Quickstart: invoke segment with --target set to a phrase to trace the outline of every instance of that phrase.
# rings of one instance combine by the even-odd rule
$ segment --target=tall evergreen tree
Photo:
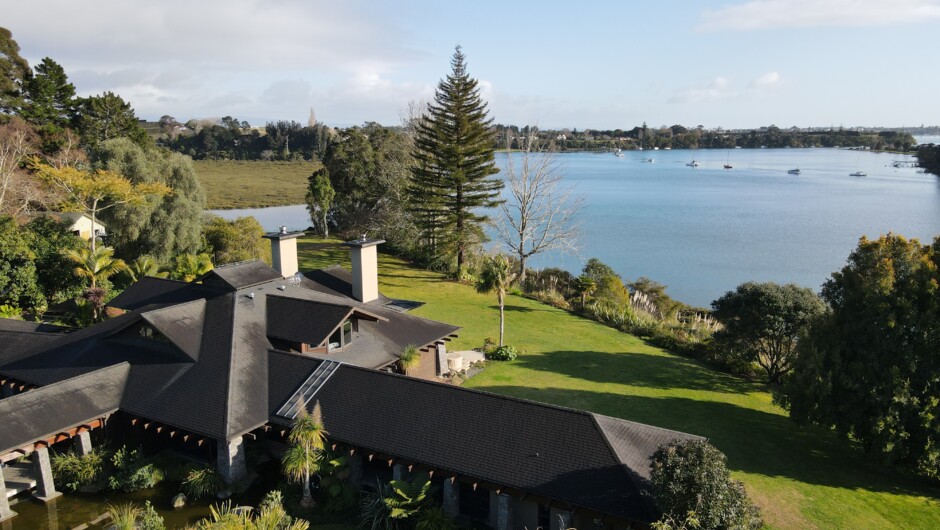
[[[28,74],[23,84],[23,90],[26,100],[20,115],[27,121],[41,127],[49,127],[62,128],[67,127],[74,111],[75,99],[75,86],[70,83],[62,66],[48,57],[43,59],[41,63],[35,67],[34,72]]]
[[[14,111],[21,104],[21,87],[22,83],[30,71],[29,63],[19,55],[20,47],[12,37],[12,33],[6,28],[0,27],[0,112],[7,113]]]
[[[438,85],[433,103],[428,104],[427,112],[417,125],[415,133],[415,166],[410,190],[414,200],[416,216],[421,224],[431,252],[447,251],[455,254],[458,274],[464,266],[466,250],[482,236],[481,224],[489,220],[487,215],[480,213],[482,209],[498,206],[503,182],[492,176],[498,173],[494,160],[494,149],[486,103],[481,98],[478,82],[468,75],[464,55],[458,45],[451,62],[452,70]],[[443,242],[445,249],[439,248]]]

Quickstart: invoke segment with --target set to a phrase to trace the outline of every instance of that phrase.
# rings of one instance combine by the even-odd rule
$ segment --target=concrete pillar
[[[247,477],[247,467],[245,457],[244,439],[240,436],[227,441],[221,440],[217,440],[217,471],[225,483],[230,484],[241,481]]]
[[[81,431],[74,439],[74,449],[77,454],[81,456],[86,456],[92,452],[92,445],[89,431]]]
[[[571,511],[561,510],[554,508],[550,508],[550,530],[565,530],[572,527],[573,515]]]
[[[459,496],[459,483],[456,479],[452,480],[445,478],[443,484],[443,503],[442,508],[445,514],[452,518],[456,518],[459,514],[460,505]]]
[[[392,480],[399,481],[404,479],[405,473],[404,466],[401,464],[394,464],[392,470]]]
[[[358,452],[351,455],[348,460],[349,472],[349,476],[348,480],[350,484],[357,492],[361,490],[363,485],[363,456]]]
[[[7,492],[5,482],[2,471],[3,469],[3,464],[0,464],[0,522],[5,521],[17,515],[18,514],[11,509],[7,496]]]
[[[33,496],[44,502],[48,502],[53,499],[62,495],[62,493],[55,490],[55,488],[48,449],[44,447],[35,450],[31,455],[31,459],[33,463],[33,470],[37,483],[36,490]]]
[[[510,502],[510,496],[504,493],[500,493],[497,498],[496,530],[512,530],[512,514]]]

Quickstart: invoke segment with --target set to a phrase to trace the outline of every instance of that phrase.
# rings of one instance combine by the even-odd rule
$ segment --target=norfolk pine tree
[[[490,218],[478,212],[483,208],[491,208],[500,204],[500,195],[503,185],[502,181],[491,177],[498,173],[494,160],[493,138],[489,129],[491,122],[487,115],[486,103],[481,99],[478,82],[467,74],[464,54],[458,45],[451,62],[453,71],[439,83],[433,103],[428,104],[427,113],[417,124],[415,138],[415,164],[410,192],[414,199],[416,216],[432,253],[439,250],[438,245],[443,242],[447,250],[455,254],[458,276],[463,267],[467,250],[481,232],[480,225]]]

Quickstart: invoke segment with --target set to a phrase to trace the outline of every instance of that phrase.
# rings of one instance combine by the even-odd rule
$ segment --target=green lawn
[[[299,204],[304,203],[308,176],[320,166],[319,162],[214,161],[213,160],[193,161],[197,176],[207,195],[207,209],[251,208]]]
[[[865,457],[823,429],[797,427],[772,400],[764,386],[708,369],[700,363],[665,352],[634,337],[556,309],[512,295],[507,301],[507,341],[526,350],[515,362],[489,364],[483,373],[464,383],[469,387],[572,407],[706,436],[729,457],[729,465],[761,509],[770,528],[940,528],[940,488],[933,488],[867,461]],[[494,295],[480,295],[468,286],[444,280],[440,275],[417,269],[386,255],[380,255],[380,285],[384,295],[426,302],[412,313],[464,327],[450,349],[464,349],[481,345],[484,337],[498,335],[498,314]],[[306,237],[300,240],[301,270],[337,263],[349,267],[348,250]]]

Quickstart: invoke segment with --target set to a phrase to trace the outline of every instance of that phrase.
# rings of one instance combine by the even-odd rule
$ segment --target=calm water
[[[893,160],[911,160],[907,156],[834,149],[701,150],[694,153],[701,167],[686,167],[693,154],[687,150],[625,152],[621,159],[610,154],[572,153],[559,156],[565,180],[586,200],[581,218],[582,248],[579,256],[544,255],[530,261],[532,267],[557,266],[577,272],[587,257],[598,257],[628,279],[645,276],[665,284],[673,298],[702,306],[746,280],[792,282],[817,289],[831,273],[841,267],[861,235],[877,236],[891,231],[926,241],[940,234],[940,178],[908,168],[889,167]],[[280,225],[301,229],[310,225],[304,205],[273,208],[214,212],[228,218],[254,214],[266,229],[273,230]],[[859,170],[869,173],[867,177],[850,177],[849,173]],[[731,171],[721,168],[727,160],[735,167]],[[507,155],[499,153],[497,161],[504,165]],[[800,176],[786,173],[800,167]]]

